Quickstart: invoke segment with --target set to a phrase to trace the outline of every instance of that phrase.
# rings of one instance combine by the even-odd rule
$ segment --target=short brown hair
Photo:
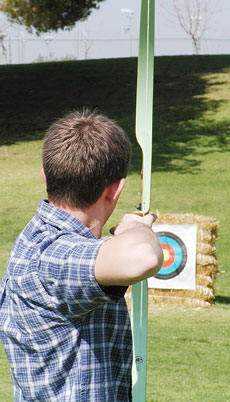
[[[121,127],[111,120],[104,116],[84,110],[83,112],[75,111],[62,118],[52,125],[48,131],[44,141],[43,150],[43,166],[47,181],[47,191],[49,200],[54,202],[58,205],[68,205],[83,208],[93,205],[99,198],[106,187],[122,178],[126,177],[128,170],[130,158],[130,143],[128,137]]]

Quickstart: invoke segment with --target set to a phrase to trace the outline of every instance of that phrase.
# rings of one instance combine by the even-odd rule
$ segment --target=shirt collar
[[[49,204],[48,200],[42,199],[37,210],[37,215],[46,223],[59,229],[59,230],[63,230],[69,232],[74,232],[88,238],[96,239],[96,236],[92,233],[88,227],[84,225],[81,221],[76,218],[68,213],[56,207]]]

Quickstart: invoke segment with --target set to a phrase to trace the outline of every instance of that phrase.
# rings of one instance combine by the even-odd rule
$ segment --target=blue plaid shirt
[[[94,266],[98,251],[104,240],[96,238],[88,228],[75,218],[45,201],[41,201],[35,217],[30,221],[16,241],[11,253],[0,288],[0,336],[10,364],[13,382],[15,402],[35,401],[86,402],[126,402],[130,400],[130,385],[132,358],[132,343],[129,316],[124,298],[125,289],[118,287],[101,288],[96,281],[94,275]]]

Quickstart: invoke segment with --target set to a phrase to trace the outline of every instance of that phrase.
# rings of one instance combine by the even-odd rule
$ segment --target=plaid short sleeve
[[[68,316],[74,316],[81,317],[93,310],[99,305],[106,302],[111,301],[110,297],[103,291],[95,279],[94,272],[95,261],[100,248],[104,240],[92,239],[86,239],[76,235],[67,235],[60,238],[44,251],[41,257],[41,266],[39,272],[39,276],[42,283],[46,290],[52,298],[58,309],[65,312]]]

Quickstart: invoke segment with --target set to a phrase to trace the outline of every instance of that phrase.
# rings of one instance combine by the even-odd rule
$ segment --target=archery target
[[[162,267],[158,273],[152,278],[148,278],[148,286],[151,288],[174,289],[195,289],[196,261],[196,245],[197,229],[196,225],[186,225],[154,224],[153,229],[156,233],[159,239],[163,251],[164,259]]]
[[[159,239],[163,252],[164,257],[164,261],[161,269],[155,277],[163,280],[167,280],[171,278],[175,277],[181,273],[185,266],[187,261],[187,250],[185,245],[183,241],[177,236],[173,233],[167,232],[158,232],[157,235]]]

